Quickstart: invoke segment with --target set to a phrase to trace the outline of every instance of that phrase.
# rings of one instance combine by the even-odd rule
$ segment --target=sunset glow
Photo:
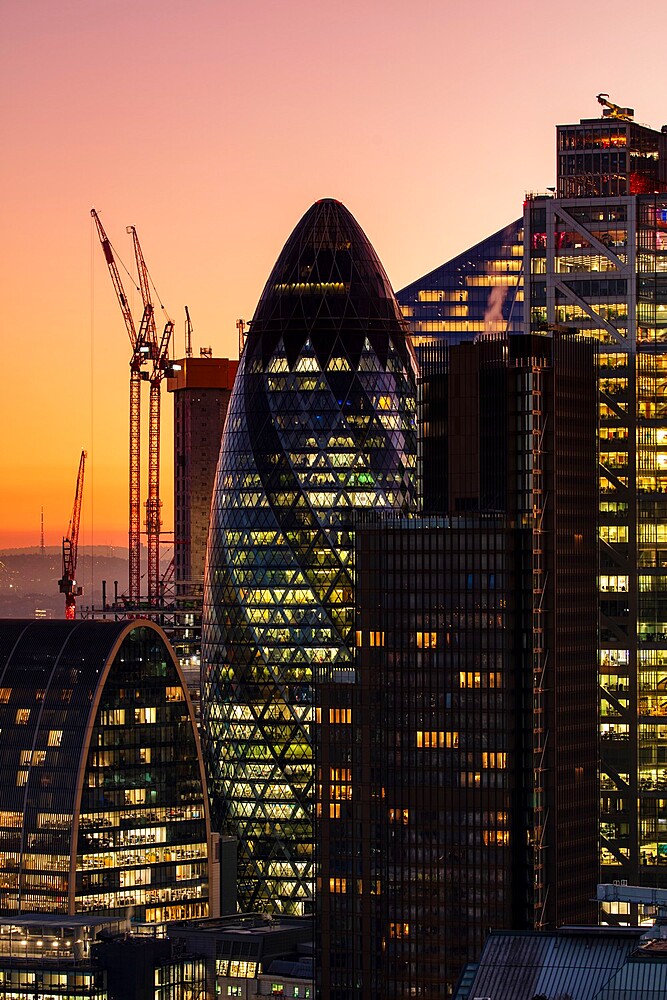
[[[525,190],[543,190],[554,182],[554,125],[600,115],[595,95],[601,91],[636,109],[636,120],[659,128],[667,118],[667,104],[646,46],[667,22],[664,3],[648,0],[635,21],[618,1],[592,7],[565,0],[555,9],[530,3],[460,5],[370,0],[308,3],[303,0],[171,0],[5,1],[0,44],[3,222],[0,240],[3,363],[2,410],[4,466],[0,484],[0,547],[38,545],[43,506],[46,545],[58,545],[70,517],[80,451],[88,452],[80,544],[127,544],[128,397],[130,345],[89,210],[96,207],[116,250],[131,271],[132,245],[125,227],[135,224],[158,294],[176,324],[175,355],[184,353],[184,305],[193,316],[193,349],[212,346],[214,355],[237,356],[237,318],[249,320],[282,243],[312,201],[335,196],[353,212],[379,254],[394,287],[399,288],[519,216]],[[172,398],[163,392],[163,528],[172,530]],[[138,325],[141,299],[129,276],[122,274]]]

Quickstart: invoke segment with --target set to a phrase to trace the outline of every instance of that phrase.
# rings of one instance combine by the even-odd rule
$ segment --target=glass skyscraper
[[[631,113],[608,104],[603,116],[557,127],[557,186],[552,194],[526,196],[522,229],[523,262],[520,266],[525,331],[565,330],[598,341],[599,471],[599,659],[601,771],[601,879],[667,887],[667,414],[667,129],[655,130],[634,122]],[[476,329],[468,328],[465,297],[456,304],[454,291],[468,282],[457,269],[463,259],[475,264],[470,250],[397,293],[417,348],[426,339],[453,342],[485,332],[478,316]],[[632,919],[628,903],[606,903],[608,919],[622,922]]]
[[[213,497],[204,598],[202,691],[204,739],[219,828],[239,838],[239,900],[242,908],[304,913],[312,910],[315,794],[313,743],[318,678],[345,685],[354,681],[353,514],[359,508],[409,510],[416,505],[415,365],[405,323],[381,263],[360,227],[342,204],[325,199],[312,206],[293,231],[271,273],[253,318],[230,402]]]
[[[526,259],[526,316],[532,330],[564,325],[599,341],[599,602],[600,612],[601,862],[603,883],[624,878],[632,883],[667,887],[667,224],[667,134],[634,123],[626,113],[557,127],[558,162],[557,197],[528,197],[525,208]],[[606,903],[611,921],[627,921],[628,904]]]
[[[519,219],[397,292],[397,298],[403,313],[410,323],[413,343],[416,347],[444,340],[451,344],[473,339],[482,333],[507,334],[522,332],[523,326],[523,219]]]

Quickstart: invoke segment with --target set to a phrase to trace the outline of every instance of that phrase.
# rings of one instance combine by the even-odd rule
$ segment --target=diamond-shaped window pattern
[[[353,681],[354,582],[352,520],[355,509],[390,508],[409,510],[416,505],[415,365],[406,337],[406,328],[382,265],[358,224],[340,203],[328,200],[315,204],[296,227],[273,269],[256,310],[230,401],[213,498],[204,601],[202,688],[204,737],[215,814],[219,827],[239,840],[239,903],[243,911],[262,909],[301,914],[312,910],[314,779],[312,743],[315,683],[322,674],[346,684]]]

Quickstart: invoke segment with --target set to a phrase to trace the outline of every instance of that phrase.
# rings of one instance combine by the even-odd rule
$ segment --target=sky
[[[451,0],[316,0],[0,0],[0,339],[4,369],[0,397],[3,461],[0,476],[0,549],[40,544],[40,510],[44,509],[45,545],[59,545],[71,515],[80,451],[88,450],[80,545],[127,545],[129,340],[89,212],[95,206],[119,258],[132,270],[132,246],[125,227],[136,226],[152,280],[175,325],[175,355],[184,354],[184,305],[188,305],[194,326],[193,347],[210,346],[216,356],[238,356],[237,318],[250,319],[274,261],[291,231],[313,200],[332,196],[344,202],[369,236],[397,290],[521,215],[524,193],[553,186],[555,126],[600,114],[595,94],[606,91],[619,105],[635,107],[636,120],[658,128],[667,121],[667,90],[662,82],[662,42],[667,24],[665,0],[645,0],[630,11],[625,2],[540,4],[514,0],[460,4]],[[172,531],[172,398],[162,394],[162,489],[164,530]],[[138,325],[141,310],[131,277],[122,272]]]

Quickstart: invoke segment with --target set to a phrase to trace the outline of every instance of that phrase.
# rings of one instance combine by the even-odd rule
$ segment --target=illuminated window
[[[485,830],[483,833],[483,841],[486,846],[507,846],[510,841],[510,836],[509,831],[503,830]]]
[[[385,645],[385,633],[382,631],[370,631],[370,647],[379,647]]]
[[[417,644],[417,648],[422,649],[437,648],[437,632],[432,632],[418,631],[416,634]]]
[[[0,704],[6,704],[9,700],[11,693],[12,688],[2,687],[0,690]]]
[[[142,707],[140,708],[135,708],[134,713],[135,723],[144,724],[151,724],[157,722],[157,708],[153,707]]]
[[[329,714],[329,721],[333,724],[350,724],[352,721],[352,711],[349,709],[330,709]]]
[[[61,730],[49,730],[48,743],[48,747],[60,747],[62,739],[63,731]]]
[[[20,769],[17,771],[16,784],[18,786],[25,786],[27,782],[28,778],[29,771],[26,769]]]
[[[340,819],[340,803],[330,803],[329,810],[331,819]]]
[[[330,892],[335,893],[347,893],[347,878],[330,878],[329,883]]]
[[[29,720],[30,714],[30,709],[25,708],[21,708],[16,711],[15,722],[17,724],[27,724]]]
[[[357,649],[363,647],[363,634],[361,630],[357,630],[355,634],[355,640]]]
[[[179,686],[166,687],[166,700],[169,702],[177,702],[184,701],[185,697],[183,689]]]
[[[391,922],[389,925],[389,937],[395,939],[401,939],[409,936],[410,928],[409,923]]]
[[[446,748],[458,748],[459,742],[459,732],[431,731],[418,731],[416,735],[417,739],[417,748],[424,748],[437,749]]]
[[[409,809],[389,809],[389,821],[392,822],[401,823],[404,825],[408,825],[409,821]]]
[[[482,766],[485,768],[506,768],[506,758],[507,756],[505,752],[482,752]]]
[[[121,725],[125,724],[125,709],[111,709],[100,712],[100,722],[102,726]]]

